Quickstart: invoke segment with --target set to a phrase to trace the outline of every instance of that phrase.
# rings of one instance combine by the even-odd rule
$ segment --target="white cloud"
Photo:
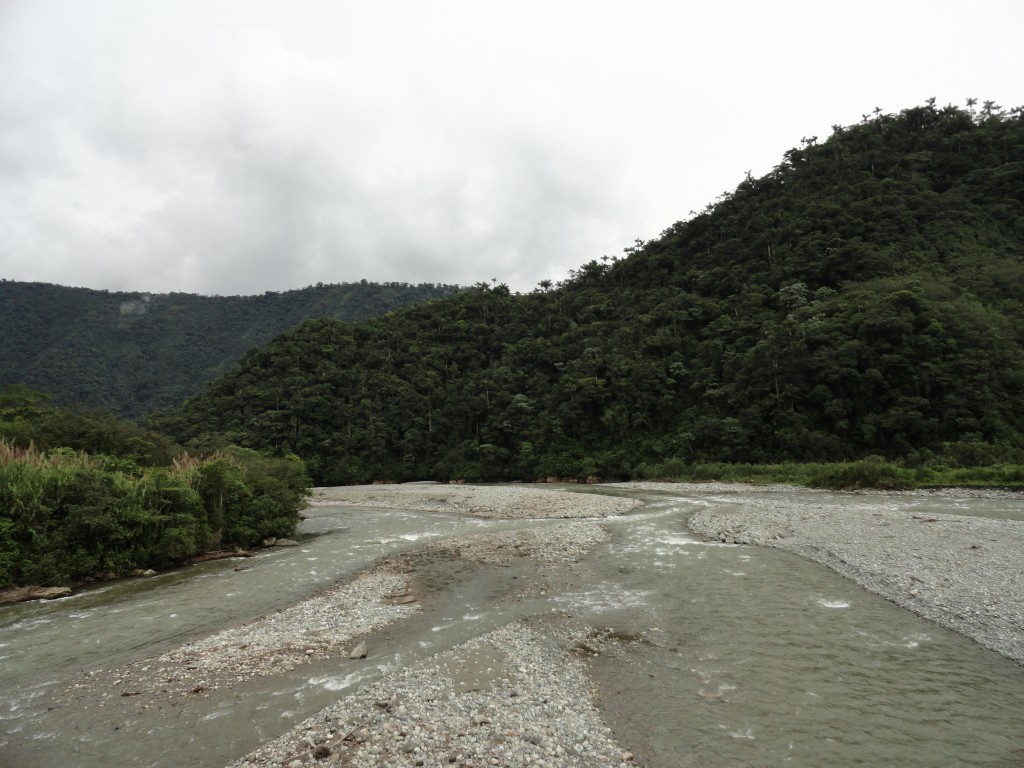
[[[0,117],[0,277],[132,290],[246,293],[357,279],[470,283],[495,277],[521,290],[658,232],[740,181],[746,169],[763,175],[804,135],[827,135],[831,123],[852,123],[876,104],[891,112],[932,97],[961,104],[966,95],[1023,103],[1018,74],[1024,61],[1016,40],[1023,14],[1011,3],[864,3],[855,8],[806,1],[681,4],[660,3],[274,2],[184,0],[171,4],[35,0],[0,5]]]

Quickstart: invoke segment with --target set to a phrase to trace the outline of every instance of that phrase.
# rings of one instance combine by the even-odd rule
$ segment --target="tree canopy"
[[[115,292],[0,280],[0,388],[19,383],[52,394],[59,403],[100,407],[126,417],[139,417],[157,410],[175,408],[206,383],[228,371],[247,350],[306,319],[320,316],[348,320],[366,319],[409,304],[449,295],[458,288],[447,285],[367,282],[312,286],[299,290],[267,293],[259,296],[202,296],[182,293],[160,294]]]

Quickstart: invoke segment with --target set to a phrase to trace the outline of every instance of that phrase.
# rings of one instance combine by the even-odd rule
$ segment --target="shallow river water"
[[[1008,766],[1024,764],[1024,668],[885,601],[818,565],[776,550],[701,542],[686,531],[686,518],[702,504],[740,504],[760,492],[696,498],[646,491],[629,491],[647,503],[630,514],[605,521],[613,538],[581,563],[568,567],[485,567],[424,557],[414,578],[425,597],[422,612],[372,635],[374,665],[333,658],[176,707],[137,712],[128,700],[88,708],[70,705],[60,692],[86,672],[108,668],[280,608],[350,576],[388,554],[414,549],[439,536],[553,524],[535,521],[484,521],[444,514],[347,507],[314,507],[300,529],[300,547],[270,550],[252,559],[214,562],[149,579],[107,584],[58,601],[0,608],[0,767],[223,766],[367,681],[524,616],[567,614],[627,639],[612,651],[588,658],[603,714],[621,744],[647,766],[934,766],[947,765]],[[1022,511],[1002,501],[971,500],[968,509],[943,509],[946,513],[1015,517]],[[508,596],[543,575],[546,593],[523,599]],[[944,501],[891,497],[887,505],[943,505]]]

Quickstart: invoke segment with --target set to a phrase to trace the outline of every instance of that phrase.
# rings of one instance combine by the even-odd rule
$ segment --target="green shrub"
[[[132,461],[125,462],[58,449],[46,454],[32,448],[20,448],[0,437],[0,588],[14,584],[77,583],[101,574],[125,575],[138,568],[175,566],[225,541],[239,546],[251,546],[268,536],[284,537],[294,530],[310,484],[303,465],[297,457],[272,458],[247,449],[229,448],[203,461],[184,456],[171,466],[141,469]]]
[[[903,472],[896,466],[876,457],[871,457],[863,460],[846,463],[818,465],[811,470],[808,484],[814,487],[837,489],[853,489],[868,488],[897,489],[907,487]]]
[[[242,546],[254,546],[266,537],[284,537],[292,532],[299,521],[299,512],[308,496],[310,483],[303,462],[295,456],[269,457],[249,449],[229,447],[193,469],[193,484],[203,501],[213,536],[219,541]]]

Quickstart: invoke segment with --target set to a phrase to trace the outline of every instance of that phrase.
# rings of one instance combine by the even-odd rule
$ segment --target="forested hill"
[[[134,417],[163,408],[175,408],[206,383],[223,374],[250,348],[265,343],[282,331],[307,319],[324,316],[346,321],[366,319],[406,305],[450,295],[457,287],[445,285],[366,282],[317,286],[256,296],[204,296],[181,293],[157,294],[114,292],[0,280],[0,388],[17,383],[52,394],[59,402],[102,407],[123,416]]]
[[[164,425],[180,438],[298,452],[319,483],[422,478],[532,479],[543,476],[629,477],[642,462],[844,460],[874,455],[914,462],[976,463],[1024,457],[1024,123],[1019,109],[1005,114],[988,102],[980,113],[930,104],[894,114],[877,114],[824,139],[806,138],[763,178],[748,178],[701,213],[632,248],[625,258],[593,260],[552,289],[546,284],[524,297],[485,283],[447,299],[354,325],[312,320],[257,350]]]

